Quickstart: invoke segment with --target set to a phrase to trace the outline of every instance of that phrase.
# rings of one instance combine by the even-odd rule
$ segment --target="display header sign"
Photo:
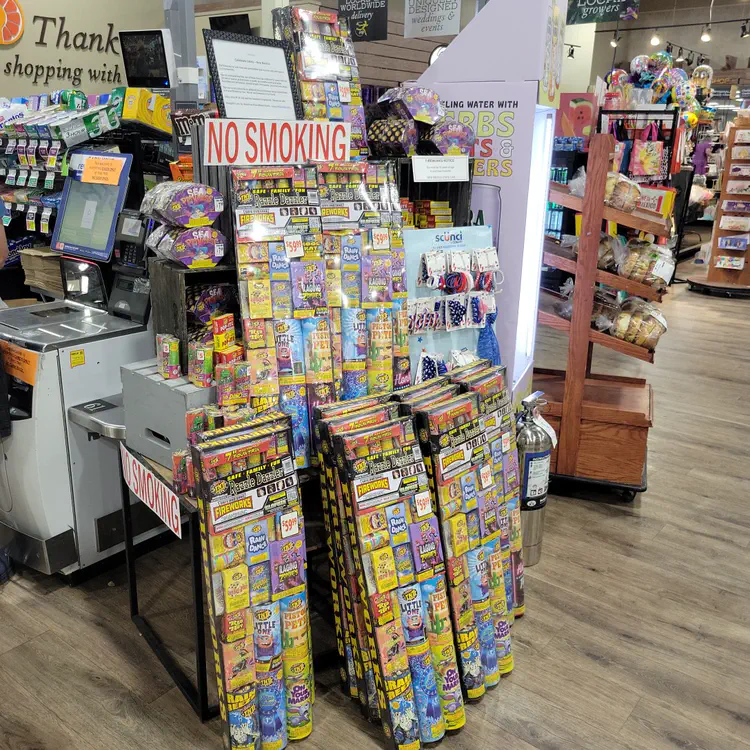
[[[567,18],[567,25],[604,22],[613,21],[638,19],[640,0],[569,0]]]
[[[297,164],[312,161],[348,161],[350,156],[350,124],[341,122],[290,120],[255,120],[213,119],[205,122],[204,164],[211,166],[248,166]]]
[[[460,0],[405,0],[404,33],[404,38],[441,36],[458,34],[460,30],[460,14],[461,7]]]
[[[388,0],[339,0],[338,4],[340,13],[348,18],[353,42],[386,40],[388,36],[387,26],[388,18]]]
[[[121,443],[120,446],[123,476],[127,485],[133,494],[151,509],[176,536],[182,539],[179,498],[160,478],[140,461]]]

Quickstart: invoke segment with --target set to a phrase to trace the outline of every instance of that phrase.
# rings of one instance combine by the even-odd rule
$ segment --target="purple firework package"
[[[473,129],[468,125],[446,118],[432,127],[427,134],[427,139],[442,155],[469,155],[473,147],[475,137]]]
[[[437,93],[427,88],[415,86],[405,86],[387,90],[377,102],[385,105],[398,117],[416,121],[429,125],[434,125],[445,117],[445,110]]]
[[[280,378],[300,376],[305,375],[304,356],[304,350],[301,321],[291,318],[274,321],[274,331],[278,372]]]
[[[342,308],[341,313],[342,343],[342,361],[365,361],[367,354],[367,344],[368,343],[366,313],[363,308]]]
[[[439,526],[435,516],[431,516],[425,520],[410,524],[409,531],[415,567],[415,571],[417,575],[443,562]]]
[[[303,591],[306,579],[305,574],[306,552],[304,531],[295,535],[271,543],[271,594],[274,601],[291,594]]]
[[[363,308],[377,307],[392,302],[392,260],[390,255],[369,255],[362,258],[361,279],[361,303]]]
[[[279,409],[291,417],[293,436],[293,443],[296,466],[299,469],[308,467],[311,450],[311,438],[306,385],[280,385]]]
[[[327,307],[327,294],[325,261],[304,260],[291,263],[292,298],[295,317],[312,316],[316,309]]]
[[[164,182],[157,185],[145,194],[141,207],[141,212],[151,217],[175,226],[194,227],[207,226],[211,224],[220,216],[224,209],[224,199],[221,193],[209,186],[196,183],[174,182]]]
[[[226,239],[222,233],[212,227],[195,227],[186,229],[175,228],[168,231],[158,243],[158,252],[179,262],[188,268],[206,268],[216,266],[224,257],[226,246]]]

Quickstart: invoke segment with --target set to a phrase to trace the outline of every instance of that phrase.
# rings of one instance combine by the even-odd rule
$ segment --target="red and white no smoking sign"
[[[175,535],[182,539],[179,498],[163,481],[140,461],[121,443],[120,445],[123,474],[125,481],[131,492],[152,510]]]

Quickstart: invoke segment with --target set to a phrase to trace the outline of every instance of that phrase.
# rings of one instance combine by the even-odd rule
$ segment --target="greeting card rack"
[[[727,149],[727,156],[715,218],[710,259],[707,274],[687,277],[689,288],[693,291],[730,297],[750,297],[750,266],[746,261],[747,250],[750,245],[750,178],[750,122],[744,120],[731,129]]]
[[[591,138],[584,199],[571,195],[567,186],[550,183],[549,200],[582,214],[582,225],[577,258],[564,252],[552,242],[545,243],[544,264],[576,275],[571,321],[556,315],[544,293],[540,300],[538,323],[569,334],[567,370],[535,369],[533,388],[545,392],[548,404],[545,416],[558,433],[559,443],[552,456],[551,472],[555,477],[587,481],[625,491],[630,498],[646,489],[647,438],[653,415],[653,394],[650,385],[643,379],[591,373],[591,366],[594,343],[643,361],[653,362],[654,352],[590,328],[595,283],[601,283],[653,302],[661,300],[661,294],[650,286],[597,269],[598,247],[603,220],[613,221],[626,227],[662,236],[670,236],[670,222],[641,212],[626,213],[604,206],[604,197],[608,166],[615,142],[611,135],[597,134]]]

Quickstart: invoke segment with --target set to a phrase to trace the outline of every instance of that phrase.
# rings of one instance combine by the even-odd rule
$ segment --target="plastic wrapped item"
[[[617,269],[620,276],[648,285],[660,290],[665,290],[674,272],[675,265],[673,257],[667,249],[644,240],[631,239],[624,248],[624,252],[617,259]]]
[[[386,104],[393,114],[402,118],[412,120],[433,126],[445,118],[445,110],[437,93],[428,88],[413,86],[404,86],[387,90],[378,100],[378,104]]]
[[[622,308],[617,304],[617,298],[614,292],[597,287],[594,291],[594,298],[591,316],[591,327],[601,331],[609,331]],[[570,277],[560,289],[561,293],[566,299],[555,304],[555,309],[558,315],[567,320],[572,320],[574,281]]]
[[[615,337],[653,351],[660,338],[667,329],[667,322],[660,310],[655,306],[637,297],[629,297],[622,305],[621,311],[616,317],[610,333]]]
[[[636,209],[640,197],[641,191],[638,184],[619,173],[610,172],[607,177],[607,181],[605,191],[605,202],[613,208],[619,210],[630,213]]]
[[[597,267],[603,270],[615,269],[617,265],[617,259],[624,253],[625,239],[619,235],[613,236],[602,232],[598,250],[598,256]]]
[[[415,154],[418,137],[416,128],[412,120],[402,119],[386,119],[373,122],[368,130],[368,143],[373,155],[377,157],[402,156],[409,156]]]
[[[569,180],[568,184],[569,190],[571,195],[582,198],[584,197],[586,182],[586,172],[585,167],[581,166],[576,172],[573,177]]]
[[[470,126],[449,118],[445,118],[432,127],[428,132],[425,139],[437,153],[448,155],[469,155],[474,145],[475,136],[474,131]]]
[[[224,257],[226,246],[226,239],[222,233],[212,227],[172,228],[163,226],[157,228],[149,237],[147,245],[164,257],[174,260],[191,269],[200,268],[210,268],[216,266]]]
[[[173,226],[195,227],[211,225],[224,211],[224,197],[212,187],[196,183],[172,182],[164,182],[157,185],[146,193],[141,204],[141,213]]]

